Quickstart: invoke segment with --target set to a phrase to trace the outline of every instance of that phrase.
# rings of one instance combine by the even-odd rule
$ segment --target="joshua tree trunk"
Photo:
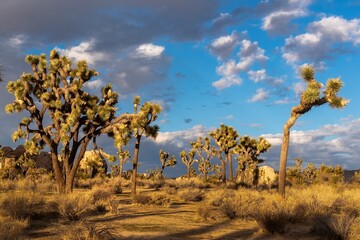
[[[187,166],[187,178],[190,179],[191,177],[191,166],[189,166],[191,165]]]
[[[132,195],[135,195],[136,193],[136,185],[137,175],[138,159],[140,144],[141,138],[141,134],[137,135],[136,140],[134,152],[133,166],[132,179]]]
[[[122,179],[123,165],[123,164],[121,161],[119,164],[119,173],[120,179]]]
[[[226,183],[226,161],[221,161],[222,165],[222,172],[221,181],[224,183]]]
[[[234,181],[233,171],[233,167],[232,154],[229,153],[227,156],[229,164],[230,180],[230,181]]]
[[[285,196],[286,173],[286,168],[288,152],[289,145],[290,139],[290,129],[295,123],[297,119],[300,115],[298,114],[291,114],[291,116],[285,124],[283,130],[283,135],[281,152],[280,156],[279,177],[279,193],[283,196]]]

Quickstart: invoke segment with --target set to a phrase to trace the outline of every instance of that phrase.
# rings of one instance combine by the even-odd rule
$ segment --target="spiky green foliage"
[[[177,163],[177,162],[174,155],[173,156],[169,158],[170,154],[169,153],[164,151],[161,149],[159,153],[159,154],[161,165],[160,177],[162,177],[164,169],[167,167],[174,167]]]
[[[226,180],[226,165],[230,160],[231,162],[231,154],[230,150],[236,146],[237,142],[237,137],[239,136],[236,130],[230,126],[229,126],[222,124],[219,128],[215,130],[210,132],[210,137],[212,137],[218,147],[216,150],[216,155],[220,161],[222,165],[222,168],[221,179],[224,183]],[[231,167],[230,171],[232,175],[232,165],[230,165]],[[223,155],[224,153],[225,157],[224,159]]]
[[[32,55],[27,56],[25,60],[29,63],[32,69],[32,73],[23,73],[17,81],[10,81],[7,85],[8,92],[14,94],[15,100],[6,106],[7,113],[26,111],[30,114],[18,124],[18,130],[13,134],[13,139],[26,138],[25,147],[28,153],[36,154],[47,145],[51,151],[53,167],[58,186],[60,191],[71,191],[75,174],[89,142],[100,134],[111,132],[116,135],[116,129],[121,128],[121,124],[130,124],[130,115],[115,116],[117,99],[118,95],[109,84],[102,89],[100,98],[83,90],[83,85],[99,74],[95,70],[88,67],[85,61],[79,61],[76,67],[72,67],[71,61],[54,50],[51,50],[49,60],[44,53],[40,56]]]
[[[213,166],[210,161],[216,155],[216,151],[214,146],[211,146],[210,139],[207,137],[203,138],[199,137],[197,141],[193,142],[189,142],[192,147],[193,151],[195,151],[199,159],[199,161],[198,168],[203,177],[206,182],[207,179],[207,174],[212,170]]]
[[[237,162],[238,160],[238,169],[239,181],[246,184],[251,185],[255,183],[257,179],[256,172],[258,164],[264,162],[264,159],[259,158],[262,153],[267,152],[271,148],[271,144],[265,139],[261,137],[258,139],[250,137],[246,135],[240,138],[237,145],[233,150],[233,154],[238,154]]]
[[[286,165],[287,160],[289,141],[290,143],[290,129],[295,123],[298,118],[309,111],[315,106],[320,106],[328,103],[331,108],[336,108],[340,109],[345,107],[350,101],[343,98],[344,97],[339,97],[338,94],[342,88],[343,84],[340,78],[333,78],[328,80],[324,89],[322,84],[315,79],[315,72],[313,68],[309,65],[303,67],[300,74],[303,80],[307,83],[307,87],[305,91],[301,94],[300,104],[296,106],[292,107],[290,117],[287,121],[284,126],[284,134],[280,158],[279,179],[279,191],[282,195],[286,195],[285,194]]]
[[[191,166],[196,162],[198,162],[198,160],[193,158],[195,157],[195,152],[196,151],[192,150],[187,153],[187,152],[183,150],[183,151],[180,152],[180,156],[183,163],[186,165],[187,169],[187,178],[190,178],[191,176]]]

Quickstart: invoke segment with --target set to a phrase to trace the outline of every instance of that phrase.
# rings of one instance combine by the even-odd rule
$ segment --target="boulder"
[[[275,171],[272,167],[268,166],[262,166],[260,167],[259,168],[259,175],[258,184],[261,185],[269,185],[273,184],[276,180],[277,179],[277,175]]]

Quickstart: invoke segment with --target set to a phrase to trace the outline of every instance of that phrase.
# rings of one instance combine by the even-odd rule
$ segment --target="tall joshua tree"
[[[317,82],[314,76],[314,69],[310,66],[306,66],[301,69],[301,77],[307,84],[306,90],[302,93],[299,105],[292,107],[290,117],[285,124],[283,130],[283,136],[281,152],[280,156],[279,179],[279,188],[278,190],[281,195],[285,196],[286,167],[290,137],[290,129],[295,123],[298,118],[309,111],[315,106],[320,106],[327,103],[329,104],[331,108],[344,108],[350,101],[338,96],[338,94],[341,89],[343,84],[340,78],[333,78],[328,80],[325,88],[322,92],[323,85],[321,83]]]
[[[173,156],[169,158],[170,154],[169,153],[164,151],[161,149],[159,153],[159,154],[161,165],[160,177],[163,177],[163,172],[166,167],[172,167],[176,165],[177,163],[177,162],[174,155]]]
[[[182,162],[186,165],[187,169],[187,178],[190,179],[191,175],[191,167],[194,163],[198,161],[197,159],[194,159],[195,155],[195,152],[196,151],[192,150],[187,153],[183,150],[182,152],[181,150],[180,156],[182,160]]]
[[[207,179],[207,175],[210,170],[212,166],[210,162],[210,161],[215,155],[215,147],[211,146],[209,137],[205,137],[203,140],[200,136],[197,141],[189,143],[192,147],[193,151],[195,151],[199,158],[199,167],[198,165],[199,170],[203,176],[205,182]]]
[[[156,138],[159,130],[159,127],[156,125],[151,125],[157,118],[162,109],[160,105],[154,103],[146,102],[139,108],[140,102],[140,97],[136,96],[133,101],[134,107],[134,116],[131,122],[131,127],[133,134],[135,138],[135,144],[133,160],[132,184],[132,195],[136,194],[136,183],[137,175],[138,161],[141,139],[144,134],[147,138],[148,137]]]
[[[223,124],[221,124],[220,128],[219,128],[214,131],[210,132],[210,136],[214,139],[215,142],[218,147],[216,154],[222,165],[222,169],[221,180],[222,182],[226,182],[226,165],[229,161],[230,167],[230,180],[233,181],[234,177],[233,178],[232,158],[230,150],[236,146],[237,142],[236,140],[238,136],[238,134],[236,130],[230,126],[227,126]],[[224,153],[225,155],[225,160],[222,154]]]
[[[119,163],[118,167],[119,165],[118,173],[120,177],[121,178],[122,178],[123,168],[124,164],[126,164],[130,158],[131,156],[130,157],[130,152],[127,150],[123,150],[122,148],[118,148],[117,154],[118,154],[119,159]]]
[[[98,135],[112,132],[118,125],[129,126],[132,119],[132,114],[124,114],[117,117],[115,115],[118,94],[112,90],[111,84],[106,85],[101,91],[101,98],[90,94],[82,89],[84,83],[89,81],[99,73],[94,70],[89,69],[85,61],[79,61],[76,68],[72,68],[70,60],[59,55],[58,51],[52,50],[48,61],[45,54],[39,56],[31,55],[27,56],[25,60],[29,63],[32,69],[32,73],[23,73],[17,81],[10,81],[7,85],[8,91],[14,95],[15,100],[6,106],[6,113],[28,111],[29,117],[23,119],[18,125],[18,130],[14,132],[13,137],[14,142],[20,138],[25,138],[25,149],[30,154],[36,154],[47,145],[51,153],[51,159],[59,192],[72,192],[73,184],[78,167],[91,140],[95,142]]]

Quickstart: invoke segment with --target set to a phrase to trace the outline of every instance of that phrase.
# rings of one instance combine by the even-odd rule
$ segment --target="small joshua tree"
[[[124,114],[117,117],[115,115],[118,94],[112,90],[111,84],[106,85],[101,91],[101,98],[90,94],[83,89],[83,85],[99,74],[95,70],[89,69],[85,61],[79,61],[74,69],[69,58],[60,56],[58,51],[52,50],[48,61],[45,54],[39,56],[33,55],[27,56],[25,60],[29,63],[32,69],[32,73],[23,73],[17,81],[10,81],[7,85],[8,92],[14,95],[15,100],[6,106],[6,112],[11,113],[25,111],[30,115],[22,119],[13,135],[14,142],[20,138],[25,138],[25,149],[30,155],[37,154],[47,145],[51,154],[51,159],[59,192],[71,192],[77,171],[89,143],[92,139],[96,144],[96,137],[105,133],[111,133],[120,124],[128,127],[132,119],[132,114]]]
[[[159,154],[161,165],[160,177],[163,177],[163,172],[166,167],[174,167],[177,163],[177,162],[174,155],[173,156],[169,158],[169,153],[162,150],[160,150]]]
[[[136,180],[137,176],[138,160],[141,140],[142,136],[151,137],[155,139],[157,136],[159,129],[158,125],[151,125],[157,118],[162,109],[160,105],[155,103],[145,102],[139,109],[140,101],[140,97],[136,96],[133,101],[134,107],[134,116],[131,122],[131,127],[133,134],[135,138],[135,144],[133,160],[132,185],[132,195],[136,195]]]
[[[281,152],[280,156],[279,179],[279,188],[278,190],[281,195],[285,196],[285,191],[286,169],[287,160],[289,144],[290,140],[290,129],[295,123],[298,118],[309,111],[315,106],[320,106],[324,104],[329,103],[331,108],[344,108],[349,102],[349,101],[337,95],[342,88],[343,84],[340,78],[333,78],[328,80],[325,88],[322,92],[323,85],[321,83],[317,82],[314,76],[314,69],[310,66],[306,66],[301,69],[301,77],[307,84],[306,90],[302,93],[299,105],[292,107],[290,117],[285,124],[283,130],[283,136]]]
[[[192,150],[187,153],[187,152],[183,150],[180,154],[181,159],[184,164],[186,165],[187,169],[187,178],[190,179],[191,175],[191,167],[194,163],[198,161],[197,159],[194,159],[195,155],[195,151]]]
[[[267,140],[261,137],[257,140],[256,138],[251,138],[248,136],[244,136],[239,139],[239,142],[233,150],[232,152],[239,155],[237,159],[238,161],[238,173],[240,182],[245,183],[249,185],[253,185],[257,180],[256,176],[256,172],[258,165],[264,161],[263,159],[259,158],[260,154],[264,153],[270,149],[271,145]]]
[[[227,126],[223,124],[221,124],[220,128],[219,128],[214,131],[210,132],[210,135],[214,140],[218,148],[216,151],[216,155],[221,163],[222,171],[221,176],[221,180],[222,182],[226,182],[226,165],[229,161],[230,169],[230,180],[233,181],[234,177],[233,178],[232,158],[230,150],[236,146],[237,142],[236,140],[238,136],[238,134],[236,130],[230,126]],[[223,157],[223,153],[225,154],[225,158]]]
[[[117,152],[119,159],[119,163],[117,171],[118,171],[115,175],[121,176],[119,177],[122,178],[123,172],[123,165],[127,163],[131,156],[130,157],[130,152],[128,150],[124,150],[120,147]]]
[[[212,167],[211,160],[215,155],[216,151],[215,152],[215,147],[211,146],[210,141],[211,140],[207,137],[206,136],[203,140],[200,136],[197,141],[189,143],[191,144],[193,150],[195,151],[199,158],[199,161],[198,168],[204,179],[204,181],[207,181],[207,174],[211,171]]]

